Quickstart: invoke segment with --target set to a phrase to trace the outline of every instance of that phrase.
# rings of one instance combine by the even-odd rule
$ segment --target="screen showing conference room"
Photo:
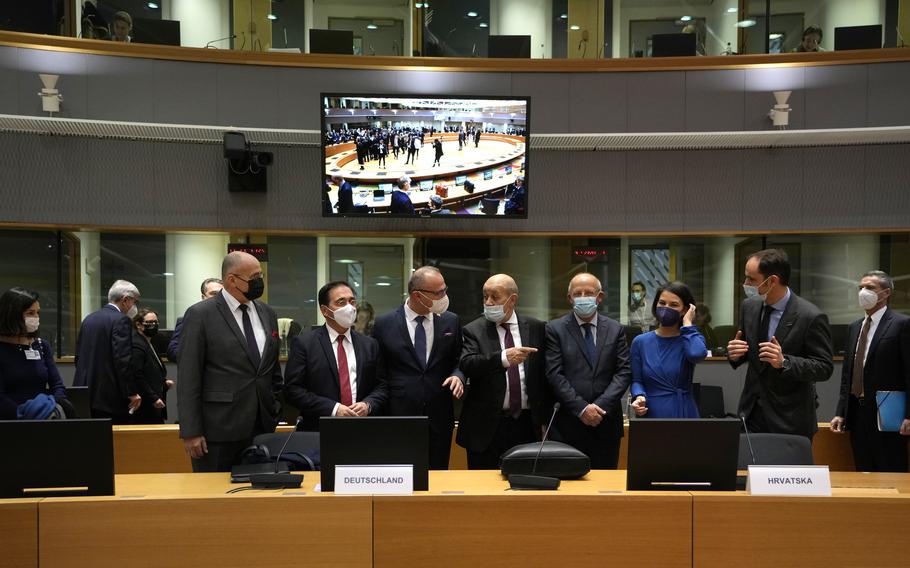
[[[322,184],[324,216],[439,216],[526,217],[528,201],[528,171],[526,139],[528,134],[529,102],[527,98],[481,98],[430,96],[420,98],[368,95],[324,94],[322,100],[322,129],[325,167]]]

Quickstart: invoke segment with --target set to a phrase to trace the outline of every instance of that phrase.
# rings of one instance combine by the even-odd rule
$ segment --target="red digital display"
[[[253,256],[261,262],[268,262],[268,244],[256,244],[234,243],[230,243],[228,246],[228,253],[234,252],[236,251],[245,252]]]
[[[573,261],[578,262],[606,262],[608,259],[608,250],[604,248],[594,247],[575,247],[573,250]]]

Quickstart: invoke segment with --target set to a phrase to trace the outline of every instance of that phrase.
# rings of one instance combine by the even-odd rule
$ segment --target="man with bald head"
[[[447,469],[454,426],[453,398],[461,398],[463,391],[463,375],[458,367],[462,347],[461,326],[457,315],[447,311],[449,302],[445,280],[437,268],[429,266],[415,269],[408,283],[408,297],[402,306],[375,319],[372,335],[379,343],[382,358],[382,376],[387,377],[389,393],[388,404],[389,414],[393,416],[427,416],[429,420],[429,465],[431,469]]]
[[[274,309],[259,300],[264,290],[261,265],[256,258],[244,252],[233,252],[225,256],[222,265],[223,288],[221,292],[190,307],[185,313],[180,347],[178,399],[180,418],[180,434],[194,471],[228,471],[256,435],[275,431],[279,408],[276,395],[282,389],[282,376],[278,360],[279,346],[277,319]]]
[[[463,328],[463,343],[460,368],[468,381],[456,441],[467,450],[468,469],[498,469],[500,456],[515,445],[538,441],[549,417],[549,389],[544,372],[545,323],[534,318],[518,314],[515,310],[519,296],[517,284],[508,274],[497,274],[487,280],[483,288],[483,316],[476,319]]]
[[[616,469],[623,430],[623,419],[620,402],[631,381],[629,351],[622,326],[615,321],[598,313],[598,307],[605,297],[600,281],[592,274],[582,273],[575,276],[569,284],[567,298],[572,307],[572,312],[547,324],[546,361],[546,376],[555,397],[561,405],[551,432],[552,438],[572,445],[590,457],[593,469]]]

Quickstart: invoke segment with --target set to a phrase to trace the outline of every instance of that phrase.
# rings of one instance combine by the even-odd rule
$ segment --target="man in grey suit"
[[[618,322],[597,313],[597,308],[605,296],[599,279],[589,273],[580,273],[571,280],[568,290],[568,298],[573,308],[572,312],[546,325],[546,376],[556,400],[562,405],[555,418],[551,434],[552,438],[572,445],[590,457],[594,469],[616,469],[623,430],[621,399],[631,381],[629,351],[624,331]]]
[[[250,444],[255,435],[275,431],[279,407],[276,396],[282,387],[282,377],[278,359],[279,349],[276,314],[270,306],[257,300],[265,289],[259,260],[246,253],[234,251],[225,257],[222,264],[223,289],[220,294],[191,306],[185,313],[180,348],[178,398],[180,414],[180,434],[195,471],[229,471],[241,451]]]
[[[789,290],[791,268],[786,252],[778,249],[767,249],[752,254],[746,261],[744,288],[747,298],[741,306],[739,330],[728,344],[727,357],[734,369],[748,362],[746,380],[740,399],[738,412],[746,421],[750,432],[797,434],[812,438],[817,430],[817,399],[815,383],[828,380],[833,372],[831,337],[827,317],[816,306]]]

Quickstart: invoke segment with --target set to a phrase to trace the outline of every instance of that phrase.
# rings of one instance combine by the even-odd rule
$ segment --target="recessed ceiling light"
[[[267,18],[268,19],[273,21],[278,19],[276,15],[271,13],[266,16]]]
[[[467,12],[467,17],[469,17],[473,18],[478,16],[478,13],[474,11],[471,11]]]
[[[783,34],[779,33],[771,33],[773,34],[769,34],[769,39],[773,40],[782,38],[783,36]]]
[[[735,7],[731,7],[726,10],[727,13],[736,13],[738,10],[739,9]]]
[[[157,9],[159,8],[159,4],[155,2],[149,2],[148,1],[147,6],[149,9]]]
[[[745,19],[747,20],[743,20],[736,23],[736,27],[745,28],[752,27],[756,25],[757,21],[753,19]]]
[[[174,273],[170,272],[165,272],[161,274],[164,276],[169,277],[175,276],[174,275]]]
[[[568,19],[568,15],[566,14],[561,14],[560,17],[560,19]]]
[[[377,282],[373,285],[378,286],[387,287],[391,286],[391,283],[387,282]]]
[[[680,21],[687,22],[692,20],[692,17],[690,16],[682,16],[680,19]]]
[[[338,259],[334,262],[342,264],[353,264],[357,263],[357,260],[349,259]]]
[[[487,28],[488,26],[488,24],[484,22],[481,22],[479,25],[480,28]]]
[[[379,29],[378,28],[378,26],[372,23],[371,23],[366,26],[366,29],[373,30]]]
[[[571,25],[570,28],[570,30],[576,31],[581,29],[580,26],[576,25]]]
[[[419,2],[415,3],[415,8],[419,9],[422,8],[423,8],[423,3]]]

